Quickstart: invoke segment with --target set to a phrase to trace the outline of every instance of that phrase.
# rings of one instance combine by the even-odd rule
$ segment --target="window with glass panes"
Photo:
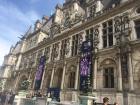
[[[40,59],[43,54],[43,49],[42,49],[38,51],[37,57],[37,61],[38,63]]]
[[[135,27],[137,38],[140,38],[140,20],[136,20],[135,23]]]
[[[103,46],[104,48],[113,46],[113,21],[111,20],[108,21],[102,24],[103,28],[102,32],[103,30]]]
[[[72,71],[69,73],[69,77],[68,88],[74,88],[75,84],[75,73],[76,72]]]
[[[93,28],[89,28],[91,29],[86,30],[86,35],[89,39],[93,40]]]
[[[52,61],[56,59],[54,58],[57,58],[59,53],[59,43],[60,45],[59,41],[58,43],[53,44],[52,50],[51,59]]]
[[[50,56],[50,47],[51,46],[47,47],[46,46],[44,54],[46,57],[46,61],[48,61]]]
[[[78,54],[78,34],[77,34],[73,36],[72,37],[72,56],[74,56]]]
[[[60,59],[64,59],[65,55],[66,42],[66,38],[65,40],[62,40],[61,47],[61,52]]]
[[[105,68],[104,71],[104,88],[114,88],[114,71],[113,67],[108,67],[110,68]]]
[[[55,57],[55,52],[56,48],[55,47],[55,43],[52,47],[51,60],[53,61]]]

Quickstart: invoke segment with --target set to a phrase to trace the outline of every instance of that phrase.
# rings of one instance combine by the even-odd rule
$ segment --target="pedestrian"
[[[6,97],[6,96],[5,92],[2,92],[1,99],[1,105],[5,105]]]
[[[109,98],[105,97],[103,99],[103,105],[108,105],[109,102]]]
[[[119,105],[116,101],[114,104],[115,105]]]
[[[1,105],[1,100],[2,92],[0,92],[0,105]]]
[[[15,94],[12,94],[8,102],[9,105],[13,105],[14,100],[15,98]]]
[[[6,105],[8,105],[8,103],[10,99],[11,95],[12,97],[11,92],[7,92],[6,97],[6,102],[5,100]]]

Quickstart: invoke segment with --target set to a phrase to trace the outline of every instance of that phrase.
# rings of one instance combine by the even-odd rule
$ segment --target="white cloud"
[[[10,48],[10,45],[16,43],[18,40],[18,38],[16,38],[22,34],[24,34],[30,25],[33,25],[36,20],[40,18],[40,17],[36,11],[32,10],[30,10],[26,12],[21,11],[19,8],[14,5],[10,3],[7,4],[9,5],[0,4],[0,14],[1,12],[0,17],[0,49],[1,47],[0,52],[0,65],[2,64],[4,55],[8,53]]]
[[[0,39],[0,50],[1,48],[0,53],[0,65],[2,65],[4,58],[5,55],[8,54],[8,53],[10,49],[11,43],[8,42],[4,40]]]

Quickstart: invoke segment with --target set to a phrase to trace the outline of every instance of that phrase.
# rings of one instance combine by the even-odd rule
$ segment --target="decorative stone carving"
[[[67,10],[65,14],[64,12],[65,16],[64,14],[65,19],[64,17],[64,22],[62,23],[63,29],[69,28],[81,21],[83,18],[82,14],[77,11],[73,11],[73,15],[72,12],[72,11]],[[74,17],[71,16],[74,15]]]
[[[61,25],[56,23],[53,23],[50,29],[51,35],[53,35],[53,36],[57,34],[61,33]]]
[[[130,20],[129,17],[129,13],[125,13],[120,16],[118,16],[114,18],[114,21],[115,25],[114,23],[115,31],[116,45],[122,46],[120,45],[124,44],[123,45],[129,42],[129,37],[130,31],[129,24]]]
[[[59,54],[59,44],[61,43],[56,43],[54,47],[54,59],[57,59]]]
[[[99,31],[97,27],[95,30],[94,28],[94,38],[93,45],[96,49],[97,48],[99,41]]]
[[[48,47],[45,49],[46,61],[48,61],[50,57],[50,47]]]
[[[65,51],[65,55],[68,55],[70,51],[70,38],[68,38],[65,43],[66,45]]]
[[[71,23],[72,20],[71,19],[71,15],[70,11],[67,11],[65,14],[64,25],[63,23],[64,29],[66,28],[70,28],[71,26],[72,21]]]

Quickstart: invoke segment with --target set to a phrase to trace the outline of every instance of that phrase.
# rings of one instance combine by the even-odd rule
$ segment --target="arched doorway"
[[[56,69],[56,70],[53,77],[53,86],[51,87],[57,88],[61,88],[61,85],[63,73],[63,68],[60,68]]]
[[[75,86],[75,80],[76,76],[75,78],[76,74],[76,66],[72,65],[70,66],[69,66],[66,72],[65,77],[65,88],[68,89],[73,89]]]
[[[26,75],[22,75],[24,76],[21,76],[19,81],[18,84],[18,90],[27,90],[29,85],[28,85],[27,81],[28,79]]]

